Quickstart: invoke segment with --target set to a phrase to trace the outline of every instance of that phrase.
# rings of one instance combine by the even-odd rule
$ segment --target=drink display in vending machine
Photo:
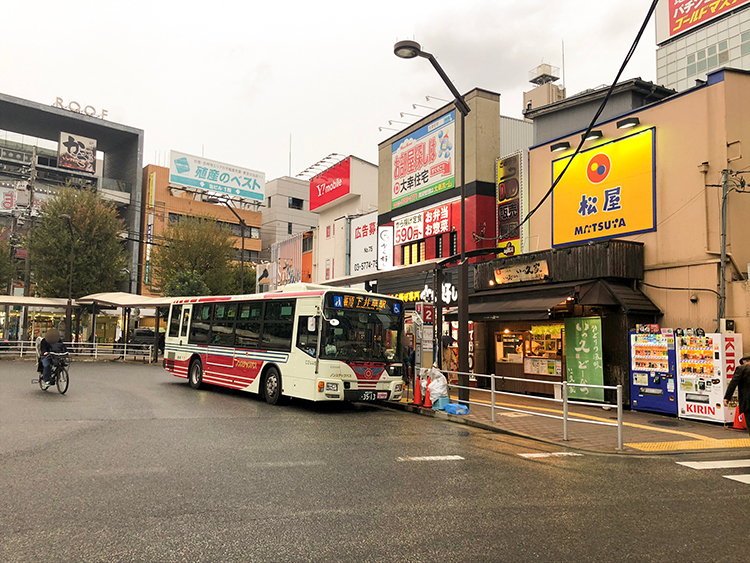
[[[695,335],[678,337],[678,404],[680,417],[724,423],[732,423],[734,418],[734,407],[723,407],[723,397],[727,387],[733,376],[742,353],[742,334],[727,333],[723,334],[714,333],[700,336]]]
[[[630,333],[631,375],[631,407],[635,410],[649,411],[676,415],[678,410],[676,392],[676,352],[675,339],[672,329],[659,329],[651,325],[639,325],[636,331]]]

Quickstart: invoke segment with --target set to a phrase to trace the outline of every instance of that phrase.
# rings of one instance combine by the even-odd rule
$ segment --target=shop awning
[[[639,290],[627,285],[601,279],[584,281],[573,284],[542,284],[535,286],[508,288],[476,293],[470,296],[469,315],[472,320],[502,320],[506,321],[523,320],[545,320],[549,318],[550,310],[556,306],[562,304],[569,298],[575,298],[580,305],[617,308],[626,313],[643,313],[653,315],[661,314],[659,308]],[[449,318],[456,318],[454,313],[445,316]]]

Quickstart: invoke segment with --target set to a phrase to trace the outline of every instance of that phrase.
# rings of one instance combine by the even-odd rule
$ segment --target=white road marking
[[[750,474],[745,474],[743,475],[725,475],[722,477],[740,482],[746,484],[750,484]]]
[[[526,458],[533,458],[531,459],[540,458],[555,457],[572,456],[582,456],[583,454],[572,452],[548,452],[543,453],[522,453],[517,455]]]
[[[678,464],[690,468],[698,470],[709,469],[715,469],[738,468],[750,467],[750,459],[739,460],[723,460],[717,461],[695,462],[675,462]]]
[[[463,456],[455,455],[445,455],[441,456],[427,456],[405,457],[399,457],[395,460],[401,462],[406,461],[445,461],[464,460]]]

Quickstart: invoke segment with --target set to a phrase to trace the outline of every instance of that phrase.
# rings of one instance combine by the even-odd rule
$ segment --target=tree
[[[165,245],[154,247],[152,260],[155,282],[164,293],[172,280],[179,273],[189,272],[194,277],[199,276],[208,288],[208,293],[212,295],[229,294],[232,289],[232,269],[231,258],[234,252],[233,237],[229,229],[222,227],[213,217],[183,217],[179,221],[168,226],[164,231]]]
[[[11,280],[15,267],[12,259],[10,255],[10,245],[6,242],[0,242],[0,293],[5,293]]]
[[[74,299],[93,293],[116,291],[127,276],[125,268],[127,262],[126,253],[119,235],[124,229],[124,224],[118,217],[114,205],[104,201],[94,190],[65,187],[60,190],[56,196],[42,205],[41,221],[32,231],[29,243],[32,273],[41,295],[48,297],[68,297],[71,238],[68,222],[59,215],[68,215],[72,222],[74,255],[72,293]]]
[[[181,270],[177,272],[172,276],[164,287],[163,291],[164,295],[172,297],[177,296],[189,296],[208,295],[210,290],[202,278],[197,272]]]

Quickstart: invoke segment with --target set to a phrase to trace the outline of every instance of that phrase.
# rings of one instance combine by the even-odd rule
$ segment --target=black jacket
[[[738,407],[741,413],[750,413],[750,363],[746,363],[736,369],[732,379],[725,394],[725,399],[729,401],[732,397],[736,387],[738,390],[739,403]]]
[[[61,338],[57,343],[52,344],[48,343],[46,339],[42,339],[40,346],[40,350],[42,355],[43,356],[49,352],[63,353],[67,351],[66,347]]]

